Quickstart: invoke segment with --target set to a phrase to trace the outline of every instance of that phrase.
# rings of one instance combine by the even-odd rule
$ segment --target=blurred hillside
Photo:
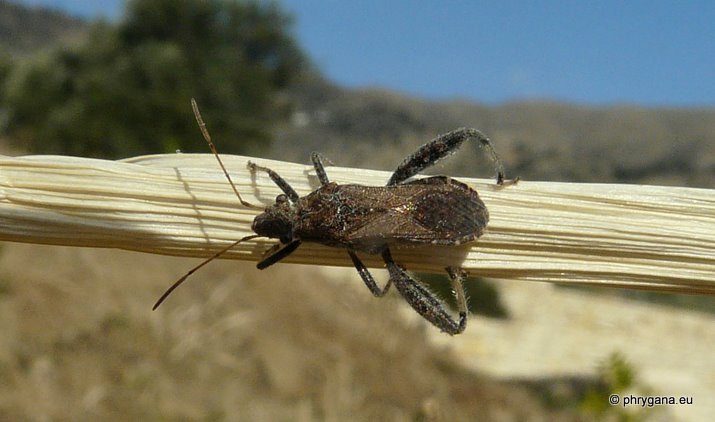
[[[505,162],[509,173],[530,180],[643,183],[704,187],[714,187],[715,181],[715,109],[672,109],[617,105],[600,107],[551,102],[520,102],[490,105],[458,100],[441,102],[428,101],[377,88],[349,90],[334,85],[309,66],[303,68],[302,76],[280,85],[276,100],[280,107],[265,109],[275,117],[268,120],[266,111],[248,120],[260,125],[258,118],[263,115],[263,129],[273,137],[258,136],[265,145],[272,143],[271,149],[255,147],[249,149],[271,158],[306,162],[310,151],[321,151],[338,164],[390,169],[415,148],[438,134],[463,126],[477,127],[492,139]],[[78,38],[88,33],[88,23],[59,13],[27,8],[0,0],[0,50],[11,53],[11,63],[36,50],[70,39],[77,43]],[[240,119],[246,108],[234,107],[226,118],[210,115],[215,105],[208,101],[204,114],[220,149],[226,153],[239,150],[234,145],[239,134],[228,132],[225,121]],[[459,153],[435,170],[468,176],[490,176],[489,163],[480,156],[475,160],[473,153]],[[197,131],[188,129],[193,123],[185,98],[175,100],[186,110],[182,117],[190,121],[182,133],[185,140],[169,140],[166,148],[185,143],[186,152],[206,152]],[[221,91],[220,81],[210,81],[195,92],[186,92],[185,96],[198,96],[200,91]],[[112,119],[128,119],[121,113],[114,113]],[[148,152],[161,152],[162,146],[158,144]],[[254,94],[238,92],[234,96],[249,96]],[[291,117],[286,121],[282,115],[287,112]],[[250,131],[240,136],[250,139]],[[107,150],[126,150],[107,146]]]
[[[87,33],[87,22],[81,19],[75,18],[57,11],[40,8],[31,8],[13,3],[6,0],[0,0],[0,53],[16,56],[24,56],[59,43],[68,43],[82,38]]]
[[[491,106],[458,100],[443,102],[428,101],[379,89],[345,90],[315,76],[306,78],[292,90],[292,96],[297,105],[291,124],[278,131],[272,158],[306,161],[308,151],[320,150],[340,165],[358,165],[389,170],[418,146],[439,134],[465,125],[478,128],[493,140],[507,167],[507,172],[529,180],[642,183],[705,187],[715,187],[715,109],[666,109],[629,106],[594,107],[552,102],[520,102]],[[490,175],[490,166],[484,159],[476,165],[471,150],[457,154],[438,170],[466,176]]]

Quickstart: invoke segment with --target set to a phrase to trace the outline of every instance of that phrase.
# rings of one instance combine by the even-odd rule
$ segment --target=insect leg
[[[322,185],[326,185],[330,182],[325,171],[324,167],[323,162],[327,162],[330,165],[332,165],[332,162],[324,157],[320,154],[314,151],[311,155],[311,159],[318,178]]]
[[[301,241],[297,239],[292,241],[282,248],[271,254],[266,257],[257,264],[257,268],[261,270],[266,268],[272,265],[285,258],[293,252],[301,245]]]
[[[390,278],[384,288],[380,289],[372,276],[368,270],[364,265],[357,255],[352,250],[347,250],[350,256],[356,269],[366,285],[373,295],[377,297],[381,297],[385,295],[388,291],[392,283],[392,279]]]
[[[282,177],[272,170],[268,168],[261,166],[249,161],[248,166],[251,172],[255,173],[257,171],[265,171],[273,181],[285,194],[290,200],[290,201],[294,203],[298,201],[299,197],[295,191]]]
[[[448,334],[453,335],[463,332],[466,327],[466,323],[467,317],[466,310],[460,310],[460,316],[459,321],[453,320],[445,309],[443,304],[430,292],[424,287],[412,278],[402,269],[395,263],[390,254],[389,249],[385,249],[382,254],[383,259],[390,274],[390,278],[399,292],[412,307],[416,311],[427,320],[437,327]]]
[[[485,148],[489,156],[494,163],[497,175],[497,184],[501,185],[504,184],[505,176],[504,169],[500,159],[493,147],[490,140],[478,130],[470,128],[461,128],[439,136],[421,147],[414,153],[405,159],[397,168],[388,182],[388,186],[396,185],[401,183],[410,177],[431,166],[441,159],[455,151],[466,140],[473,139],[478,142],[481,147]]]
[[[464,324],[466,327],[466,322],[468,310],[466,294],[464,288],[463,282],[466,275],[463,269],[455,267],[447,267],[446,270],[450,278],[452,289],[456,297],[457,308],[460,316],[460,324]]]

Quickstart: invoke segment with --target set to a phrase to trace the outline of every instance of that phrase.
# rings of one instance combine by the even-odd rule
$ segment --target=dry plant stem
[[[523,181],[514,186],[499,189],[492,180],[458,178],[476,188],[490,212],[488,231],[476,242],[458,247],[431,247],[394,250],[395,261],[412,270],[444,273],[445,266],[460,266],[472,274],[489,277],[599,285],[715,295],[715,190],[635,185],[555,183]],[[139,157],[121,161],[113,161],[55,156],[0,157],[0,240],[45,244],[116,248],[168,255],[206,257],[251,232],[251,221],[260,210],[242,207],[213,157],[207,154],[176,154]],[[320,186],[311,166],[236,156],[221,156],[243,198],[248,202],[267,205],[281,192],[265,174],[251,175],[245,164],[250,160],[279,172],[302,196]],[[285,262],[349,266],[353,265],[346,251],[305,243]],[[391,173],[371,170],[327,167],[331,180],[341,183],[384,185]],[[256,238],[236,246],[222,257],[257,261],[275,241]],[[379,257],[362,256],[367,266],[383,267]]]

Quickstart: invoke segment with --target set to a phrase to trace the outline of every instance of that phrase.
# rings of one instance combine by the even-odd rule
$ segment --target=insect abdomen
[[[432,183],[443,182],[438,188],[424,189],[414,201],[417,206],[412,214],[412,218],[419,224],[433,233],[433,239],[429,243],[444,244],[457,244],[473,240],[482,235],[489,218],[488,211],[476,192],[464,184],[450,178],[437,176],[433,178],[425,179]]]

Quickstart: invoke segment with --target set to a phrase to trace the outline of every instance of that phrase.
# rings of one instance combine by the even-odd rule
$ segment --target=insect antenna
[[[152,308],[152,310],[156,310],[174,290],[180,286],[184,281],[196,271],[202,267],[225,253],[240,243],[260,236],[258,235],[250,235],[244,237],[237,241],[222,249],[190,270],[183,276],[170,286],[160,297]]]
[[[258,205],[252,204],[244,200],[239,193],[224,165],[213,142],[201,115],[197,103],[193,97],[191,103],[192,109],[201,132],[209,147],[216,158],[219,164],[234,192],[242,205],[250,208],[263,209],[263,207]],[[242,242],[258,237],[260,235],[250,235],[244,237],[222,249],[190,270],[183,276],[171,285],[161,296],[151,309],[156,310],[165,300],[168,296],[196,271],[202,267],[225,253]]]
[[[210,135],[199,111],[198,106],[194,98],[192,98],[191,103],[192,109],[199,127],[203,136],[217,160],[232,188],[242,205],[250,208],[259,209],[263,209],[263,206],[252,204],[242,199],[242,198],[234,184],[222,161],[214,144],[211,139]]]

